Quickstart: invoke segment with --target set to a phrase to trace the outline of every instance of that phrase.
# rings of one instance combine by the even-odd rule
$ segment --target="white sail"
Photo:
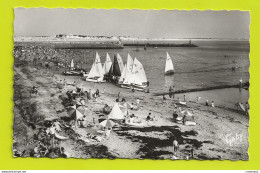
[[[117,57],[116,55],[118,63],[119,64],[120,72],[122,73],[124,66],[124,64],[121,56],[117,53]]]
[[[97,52],[96,53],[96,57],[91,69],[87,78],[89,79],[92,78],[102,78],[103,81],[103,75],[104,77],[102,65],[100,59],[100,58]]]
[[[127,70],[127,65],[125,65],[122,73],[119,80],[119,83],[122,83],[125,79],[128,69]]]
[[[140,84],[147,82],[147,79],[145,71],[142,64],[141,63],[136,57],[134,60],[134,67],[136,78],[140,78],[139,79],[142,83]]]
[[[72,58],[70,66],[72,70],[73,67],[74,69],[74,62]]]
[[[109,71],[112,65],[112,62],[110,57],[108,53],[106,55],[106,60],[103,66],[104,75],[109,73]]]
[[[166,61],[165,68],[165,73],[171,71],[173,72],[174,70],[174,68],[172,60],[167,51]]]
[[[128,71],[130,71],[131,73],[133,66],[134,63],[132,58],[129,53],[127,59],[127,64],[126,64]]]
[[[147,79],[146,74],[144,70],[143,66],[137,58],[134,59],[133,68],[131,72],[128,71],[125,76],[125,80],[124,80],[123,84],[134,84],[141,85],[146,82],[147,82]]]

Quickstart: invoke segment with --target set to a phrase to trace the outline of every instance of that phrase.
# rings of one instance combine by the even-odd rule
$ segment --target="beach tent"
[[[83,117],[85,110],[85,108],[81,105],[76,104],[74,105],[69,107],[68,110],[68,114],[73,118],[74,118],[78,119]]]
[[[132,108],[131,104],[127,102],[123,104],[125,108],[130,109]]]
[[[57,85],[58,89],[63,89],[65,86],[66,85],[62,82],[58,82]]]
[[[172,60],[167,51],[166,55],[166,59],[165,70],[165,75],[169,75],[174,73],[174,68]]]
[[[108,74],[111,68],[112,64],[111,58],[110,57],[108,53],[106,55],[106,60],[103,66],[104,75]]]
[[[183,114],[186,116],[193,116],[193,114],[188,111],[184,111]]]
[[[123,115],[127,115],[128,113],[128,111],[126,107],[122,105],[119,105],[120,110],[122,111]]]
[[[86,81],[96,82],[104,80],[103,79],[104,75],[103,71],[104,73],[102,66],[99,54],[98,53],[97,51],[96,54],[96,55],[94,63],[93,63],[90,71],[87,78],[86,77]]]
[[[118,103],[115,103],[114,108],[113,106],[112,110],[108,116],[108,118],[113,119],[124,119],[124,115],[120,108]]]
[[[98,120],[101,126],[102,125],[104,127],[108,128],[112,128],[115,124],[112,120],[108,119],[100,119]]]

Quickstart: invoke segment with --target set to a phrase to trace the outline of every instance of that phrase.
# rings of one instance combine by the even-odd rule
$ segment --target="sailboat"
[[[131,72],[130,70],[126,70],[125,78],[121,85],[121,87],[126,88],[131,88],[131,85],[133,89],[140,91],[144,91],[149,92],[148,87],[149,86],[148,83],[145,71],[142,64],[141,63],[136,57],[133,62]]]
[[[78,70],[74,68],[75,65],[73,60],[72,58],[70,65],[70,70],[66,71],[68,70],[66,70],[62,73],[67,76],[81,76],[82,75],[81,71]]]
[[[125,79],[127,74],[130,72],[132,72],[133,64],[133,60],[131,56],[130,55],[129,53],[127,57],[127,62],[124,67],[123,71],[119,80],[119,84],[122,84]]]
[[[117,55],[114,55],[114,60],[112,65],[111,66],[109,71],[107,75],[109,77],[114,76],[119,78],[120,77],[122,72],[124,67],[123,68],[119,66],[121,65],[119,65],[120,63],[118,61]],[[122,70],[120,69],[122,68]]]
[[[110,57],[108,53],[106,55],[106,60],[103,66],[104,75],[108,74],[110,69],[112,65],[112,62]]]
[[[166,55],[167,53],[166,58],[165,71],[165,75],[169,75],[174,74],[174,68],[172,60],[167,51]]]
[[[122,58],[118,52],[116,56],[118,64],[121,72],[122,73],[124,68],[124,64]]]
[[[105,80],[103,80],[104,76],[104,72],[102,66],[99,54],[96,51],[96,55],[94,63],[93,63],[90,71],[86,79],[86,81],[91,82],[105,82]]]
[[[70,66],[71,70],[75,69],[74,68],[74,62],[72,58]]]

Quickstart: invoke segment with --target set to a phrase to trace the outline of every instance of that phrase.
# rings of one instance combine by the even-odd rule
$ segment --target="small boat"
[[[120,70],[121,74],[122,73],[124,68],[124,64],[122,58],[118,52],[116,56],[116,57]]]
[[[174,68],[172,60],[167,51],[166,61],[165,68],[165,75],[169,75],[174,74]]]
[[[68,76],[82,76],[82,72],[80,71],[71,70],[69,71],[65,71],[61,74]]]
[[[72,58],[70,65],[71,70],[74,70],[75,69],[74,64],[74,62]]]
[[[99,83],[101,82],[105,82],[105,80],[103,80],[104,76],[104,70],[103,70],[99,55],[96,51],[96,57],[94,62],[88,75],[86,79],[86,81],[91,82],[95,82]]]
[[[107,75],[109,72],[112,65],[112,62],[110,57],[108,53],[106,55],[106,60],[103,66],[104,75]]]
[[[131,88],[135,90],[140,91],[149,92],[149,87],[145,71],[140,61],[136,58],[132,61],[130,56],[128,56],[128,61],[126,66],[125,69],[124,80],[123,78],[119,84],[120,84],[122,88]]]

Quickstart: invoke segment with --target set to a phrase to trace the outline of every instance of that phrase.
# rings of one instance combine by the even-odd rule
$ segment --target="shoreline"
[[[75,90],[75,87],[70,87],[60,92],[57,88],[55,81],[63,80],[65,78],[68,83],[76,82],[81,83],[84,90],[95,90],[98,88],[101,92],[105,88],[105,93],[95,101],[89,100],[87,104],[88,113],[86,122],[94,127],[86,128],[70,129],[73,133],[68,142],[61,141],[60,146],[64,147],[71,157],[80,158],[101,158],[105,157],[114,158],[128,158],[171,159],[173,154],[171,138],[173,134],[178,140],[180,147],[176,157],[183,160],[189,153],[190,147],[195,147],[194,159],[248,160],[248,156],[247,152],[248,146],[248,132],[249,118],[238,112],[234,112],[230,110],[217,107],[213,108],[192,102],[187,102],[187,107],[183,107],[184,110],[188,110],[193,113],[197,126],[188,126],[174,123],[172,118],[173,108],[176,100],[167,100],[169,104],[164,104],[162,98],[153,96],[152,93],[132,92],[126,89],[120,88],[108,83],[98,84],[86,82],[82,77],[66,76],[61,75],[62,69],[53,68],[43,68],[42,66],[30,64],[17,66],[19,60],[15,59],[14,94],[14,139],[16,142],[15,146],[20,152],[24,148],[26,148],[23,141],[32,140],[32,136],[36,133],[38,128],[32,130],[28,125],[28,121],[20,114],[24,107],[21,105],[22,99],[30,108],[33,104],[40,113],[35,116],[28,119],[41,128],[43,126],[37,120],[40,116],[43,120],[50,119],[60,119],[68,116],[66,109],[61,98],[65,97],[66,90]],[[98,122],[93,123],[93,118],[98,119],[104,104],[108,104],[112,107],[117,96],[120,91],[121,98],[125,97],[126,101],[135,103],[137,97],[140,97],[141,107],[138,111],[130,111],[145,123],[143,127],[120,126],[112,131],[110,137],[100,142],[94,142],[90,141],[84,136],[97,128]],[[230,134],[235,135],[234,133],[243,134],[243,140],[230,144],[226,137]],[[29,97],[29,92],[31,85],[36,85],[39,90],[39,96]],[[156,122],[145,122],[145,119],[149,112],[158,119]],[[23,139],[17,134],[24,133],[27,138]],[[69,135],[65,133],[62,128],[63,135]],[[22,124],[25,128],[20,128]],[[20,94],[16,93],[19,89]],[[26,157],[30,157],[29,153]]]

